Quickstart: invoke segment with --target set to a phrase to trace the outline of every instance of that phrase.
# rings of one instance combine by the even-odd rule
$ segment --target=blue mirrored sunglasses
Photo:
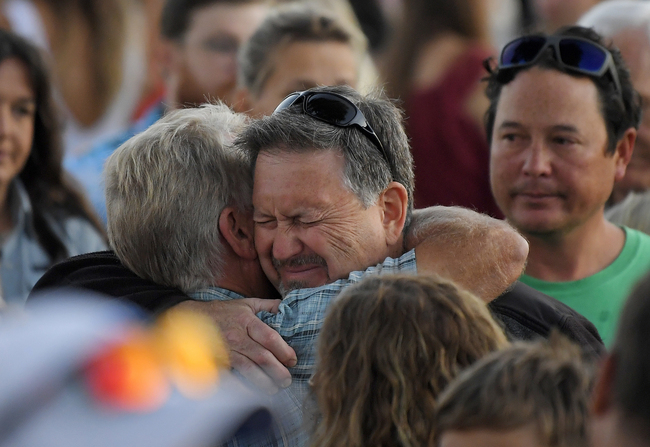
[[[277,113],[295,105],[302,104],[302,113],[326,123],[340,127],[347,127],[354,126],[359,130],[374,144],[390,168],[391,165],[382,144],[376,133],[372,128],[359,108],[348,99],[341,95],[335,93],[323,92],[304,91],[292,93],[288,96],[278,105],[273,114]]]
[[[551,35],[552,36],[532,35],[518,38],[506,44],[501,53],[498,69],[506,69],[522,67],[533,64],[547,48],[552,47],[554,56],[560,65],[569,70],[597,78],[609,74],[618,94],[622,97],[622,90],[612,55],[608,49],[590,40],[578,37]]]

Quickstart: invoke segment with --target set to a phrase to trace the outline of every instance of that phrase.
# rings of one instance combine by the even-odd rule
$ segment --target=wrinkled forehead
[[[277,150],[261,151],[255,164],[253,197],[254,205],[257,206],[265,202],[276,200],[281,197],[289,198],[327,196],[331,193],[340,193],[342,189],[347,189],[343,173],[344,159],[340,151],[318,150],[304,150],[300,152]]]
[[[315,168],[333,174],[339,171],[342,177],[345,163],[345,157],[343,151],[339,148],[322,148],[310,146],[288,145],[277,145],[264,148],[259,151],[252,163],[253,172],[255,177],[259,173],[263,174],[273,167],[291,168],[296,172],[305,172],[314,170]]]

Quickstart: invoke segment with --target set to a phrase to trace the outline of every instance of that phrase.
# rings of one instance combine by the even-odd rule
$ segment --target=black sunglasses
[[[379,151],[389,167],[391,166],[383,145],[359,108],[348,99],[343,96],[336,93],[304,91],[293,93],[286,97],[276,108],[273,113],[277,113],[301,102],[302,104],[302,112],[309,116],[329,124],[341,127],[348,127],[353,126],[359,129],[376,147]]]
[[[590,40],[579,37],[553,35],[549,36],[537,35],[531,35],[518,38],[505,45],[500,56],[498,69],[508,69],[528,66],[534,64],[543,52],[550,47],[554,50],[554,57],[562,67],[575,72],[598,78],[609,73],[618,94],[622,97],[622,90],[612,55],[608,49]]]

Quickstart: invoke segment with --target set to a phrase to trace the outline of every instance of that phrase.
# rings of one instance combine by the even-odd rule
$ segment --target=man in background
[[[86,154],[79,158],[66,160],[66,167],[80,182],[102,220],[106,222],[106,209],[104,196],[103,165],[108,156],[121,144],[132,136],[146,129],[156,121],[168,110],[183,107],[192,107],[211,100],[222,100],[231,105],[234,98],[237,76],[237,54],[239,49],[261,23],[268,11],[268,6],[264,0],[166,0],[161,15],[161,63],[165,85],[165,95],[163,101],[152,106],[138,122],[125,132],[106,141],[98,143]]]
[[[235,106],[237,110],[258,117],[271,114],[282,100],[289,94],[318,86],[348,85],[354,88],[358,87],[360,71],[365,54],[365,40],[360,31],[330,13],[306,4],[290,4],[278,8],[268,15],[264,21],[243,47],[239,59],[239,89]]]
[[[574,27],[550,36],[535,37],[525,36],[506,45],[498,66],[489,76],[487,92],[490,103],[486,119],[486,130],[491,146],[491,187],[497,203],[506,217],[530,242],[530,254],[522,282],[557,299],[587,317],[598,329],[605,343],[611,342],[622,304],[635,282],[650,269],[650,237],[635,230],[619,227],[605,220],[604,207],[616,183],[623,179],[631,157],[641,112],[640,103],[618,50],[605,46],[598,34],[586,28]],[[584,69],[579,55],[598,55],[599,65]]]

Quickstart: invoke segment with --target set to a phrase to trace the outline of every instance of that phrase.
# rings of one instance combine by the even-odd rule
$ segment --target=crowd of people
[[[127,0],[49,3],[41,0],[6,0],[0,4],[0,367],[0,446],[341,446],[591,446],[648,445],[650,358],[645,347],[650,301],[650,116],[650,3],[642,0],[561,1],[405,0],[397,1]],[[503,10],[516,11],[504,26]]]

